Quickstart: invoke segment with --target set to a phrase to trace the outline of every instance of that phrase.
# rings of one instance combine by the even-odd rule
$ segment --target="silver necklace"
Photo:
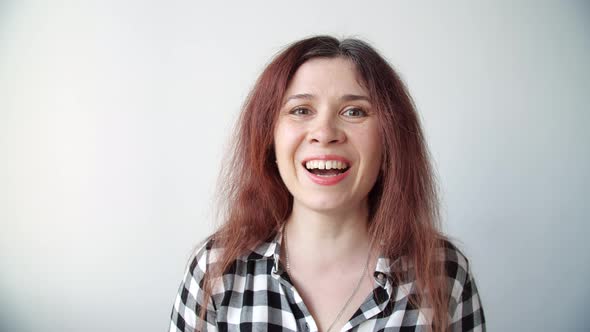
[[[360,288],[363,279],[368,270],[368,268],[370,257],[370,249],[367,259],[360,277],[351,295],[346,302],[338,314],[335,319],[326,331],[326,332],[330,332],[334,326],[344,313],[345,310],[351,302],[354,297]],[[290,272],[290,268],[289,257],[287,246],[287,239],[286,230],[287,229],[283,228],[283,239],[285,243],[285,256],[286,260],[285,260],[287,272],[288,273]]]

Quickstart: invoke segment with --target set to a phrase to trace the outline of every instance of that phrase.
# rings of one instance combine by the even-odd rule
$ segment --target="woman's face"
[[[345,58],[314,58],[301,65],[290,82],[284,97],[274,134],[275,151],[279,172],[284,183],[294,198],[294,208],[299,206],[318,211],[341,211],[363,207],[367,202],[367,195],[374,185],[380,170],[382,151],[377,117],[369,99],[369,94],[359,82],[354,64]]]

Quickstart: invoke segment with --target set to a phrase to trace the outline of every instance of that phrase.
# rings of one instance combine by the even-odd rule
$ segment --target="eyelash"
[[[363,117],[367,116],[367,112],[360,108],[349,108],[344,111],[344,113],[346,113],[350,111],[360,111],[358,112],[362,115],[356,116],[351,116],[354,117]]]
[[[298,107],[294,109],[289,112],[289,114],[298,115],[308,115],[306,114],[298,114],[297,111],[304,110],[309,112],[309,109],[302,107]]]
[[[342,113],[346,113],[350,111],[360,111],[361,115],[357,116],[352,116],[350,117],[356,118],[365,117],[368,115],[366,111],[361,108],[355,107],[353,108],[349,108],[343,111]],[[290,111],[289,114],[298,115],[309,115],[307,114],[299,114],[297,113],[298,111],[303,110],[310,112],[311,111],[307,108],[303,107],[297,107]]]

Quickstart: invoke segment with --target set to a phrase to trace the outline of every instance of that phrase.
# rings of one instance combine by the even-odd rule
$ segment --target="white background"
[[[360,37],[373,44],[399,70],[416,101],[440,178],[446,231],[456,239],[472,262],[490,331],[570,331],[587,329],[590,322],[587,304],[590,297],[589,199],[590,143],[588,101],[590,83],[590,4],[582,1],[405,1],[243,1],[210,3],[194,1],[0,1],[0,331],[164,331],[167,327],[171,308],[191,247],[212,231],[212,200],[221,157],[242,102],[265,64],[287,43],[314,34]]]

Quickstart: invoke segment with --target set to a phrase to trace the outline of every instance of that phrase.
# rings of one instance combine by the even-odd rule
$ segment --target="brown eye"
[[[290,111],[290,114],[302,116],[305,115],[309,115],[311,113],[308,109],[300,107],[298,108],[296,108]]]
[[[367,113],[363,110],[359,108],[351,108],[344,111],[343,114],[344,115],[348,117],[352,117],[355,118],[359,117],[363,117],[367,116]]]

